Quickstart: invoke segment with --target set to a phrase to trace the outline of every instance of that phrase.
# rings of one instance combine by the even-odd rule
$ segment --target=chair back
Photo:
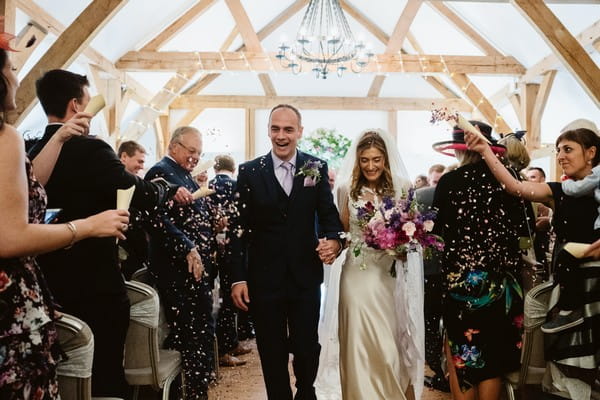
[[[544,369],[546,366],[546,361],[544,357],[544,335],[541,330],[541,326],[546,320],[551,294],[554,284],[552,281],[547,281],[533,288],[526,294],[524,305],[524,334],[522,346],[521,363],[521,368],[519,382],[522,384],[526,382],[528,372],[530,368],[537,368]]]
[[[125,348],[125,369],[134,369],[138,370],[145,369],[151,370],[152,374],[152,386],[159,389],[160,385],[158,374],[158,367],[160,359],[158,336],[159,312],[159,300],[157,292],[150,286],[140,282],[128,281],[126,283],[127,293],[131,304],[130,315],[130,323],[127,334]]]
[[[55,322],[59,342],[66,355],[66,359],[62,360],[57,367],[57,373],[60,397],[64,400],[91,400],[91,381],[94,345],[93,335],[91,330],[87,324],[81,320],[69,314],[63,314],[61,318]]]

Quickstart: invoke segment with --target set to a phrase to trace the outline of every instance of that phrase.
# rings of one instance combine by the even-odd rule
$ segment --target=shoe
[[[219,358],[219,365],[223,367],[234,367],[244,365],[248,362],[244,360],[241,360],[238,358],[229,354],[225,354]]]
[[[580,310],[576,310],[567,315],[561,315],[560,313],[551,320],[545,323],[541,327],[541,331],[545,333],[556,333],[574,327],[583,323],[583,316]]]
[[[252,352],[252,348],[244,346],[240,343],[239,343],[237,347],[227,353],[233,356],[238,356],[247,354],[251,352]]]
[[[424,385],[432,389],[443,392],[450,393],[450,388],[448,382],[443,378],[438,375],[433,375],[435,376],[425,376],[424,381]]]

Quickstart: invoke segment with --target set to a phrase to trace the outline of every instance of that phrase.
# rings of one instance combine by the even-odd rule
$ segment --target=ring
[[[121,231],[123,232],[127,231],[128,227],[128,225],[126,224],[122,224]]]

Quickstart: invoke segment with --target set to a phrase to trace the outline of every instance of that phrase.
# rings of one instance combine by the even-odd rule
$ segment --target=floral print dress
[[[58,386],[56,378],[56,365],[60,357],[60,349],[58,345],[56,331],[50,315],[53,315],[52,300],[40,270],[32,256],[0,260],[0,399],[58,399]],[[31,164],[28,159],[26,163],[29,192],[29,223],[43,223],[46,206],[46,195],[44,189],[33,176]]]
[[[439,210],[435,230],[445,239],[445,249],[442,258],[442,271],[444,279],[443,319],[450,351],[461,389],[465,391],[485,380],[497,377],[519,368],[523,314],[523,302],[520,278],[519,228],[524,218],[522,205],[518,199],[507,194],[500,186],[484,162],[480,161],[460,168],[443,176],[436,187],[433,205]]]

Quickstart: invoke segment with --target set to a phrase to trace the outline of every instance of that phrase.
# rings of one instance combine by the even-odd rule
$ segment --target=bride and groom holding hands
[[[232,297],[237,307],[251,311],[254,319],[257,341],[268,399],[317,399],[314,383],[319,373],[319,385],[329,386],[327,392],[346,399],[418,399],[422,390],[423,366],[422,267],[398,268],[398,278],[391,277],[389,271],[394,259],[382,250],[364,249],[359,259],[349,251],[335,263],[342,264],[339,291],[339,378],[327,379],[337,375],[337,363],[332,366],[336,371],[326,371],[332,363],[319,367],[320,346],[318,332],[323,264],[333,264],[345,245],[342,232],[350,232],[353,237],[361,236],[356,214],[359,205],[387,196],[398,197],[409,184],[408,177],[394,143],[386,133],[378,130],[366,130],[355,140],[338,174],[337,209],[327,179],[327,164],[296,149],[303,130],[300,111],[289,105],[278,105],[271,110],[268,127],[272,148],[269,153],[240,166],[237,184],[242,235],[236,245]],[[289,352],[293,354],[296,395],[292,394],[288,369]],[[410,253],[408,263],[422,263],[419,253]],[[324,317],[337,320],[338,312]],[[336,296],[338,289],[329,287],[328,291]],[[315,215],[321,237],[317,239]]]

